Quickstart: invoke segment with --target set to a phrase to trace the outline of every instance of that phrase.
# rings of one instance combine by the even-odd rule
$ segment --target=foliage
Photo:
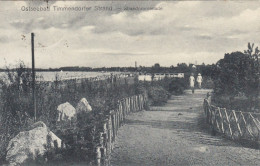
[[[217,96],[226,95],[230,96],[230,100],[233,100],[237,96],[246,96],[249,101],[249,109],[258,106],[257,101],[259,94],[259,60],[258,62],[259,55],[259,51],[257,46],[253,52],[254,44],[248,43],[248,49],[244,53],[240,52],[233,52],[230,54],[225,54],[225,57],[217,62],[217,67],[215,71],[217,77],[214,78],[215,86],[214,91]]]
[[[214,82],[212,78],[210,77],[205,76],[203,77],[202,88],[209,89],[213,89],[214,87]]]
[[[144,82],[138,86],[139,92],[144,92],[148,93],[148,95],[149,101],[151,105],[162,105],[166,103],[172,93],[178,95],[183,93],[185,88],[186,88],[186,84],[185,79],[181,78],[174,78],[166,77],[157,81],[146,82]]]
[[[30,82],[31,78],[28,70],[25,68],[23,63],[20,63],[19,67],[17,68],[15,73],[8,70],[6,77],[0,82],[1,88],[0,99],[1,103],[0,110],[0,118],[1,122],[0,131],[1,135],[0,146],[0,160],[6,155],[5,150],[8,144],[8,141],[16,135],[20,131],[26,128],[28,124],[32,123],[32,119],[30,117],[31,111],[30,113],[32,103],[26,99],[31,98],[29,86],[31,86]],[[28,86],[23,86],[19,83],[22,83]]]
[[[251,101],[245,96],[237,96],[230,100],[230,96],[228,95],[213,95],[212,98],[212,102],[219,107],[220,107],[232,110],[239,110],[245,112],[251,112],[253,111],[249,109],[250,104],[251,106]],[[260,108],[259,106],[260,102],[260,98],[258,98],[258,106],[257,104],[256,108]],[[257,112],[257,110],[252,110],[255,112]]]
[[[187,84],[185,79],[181,78],[173,78],[173,79],[170,84],[169,88],[169,92],[173,94],[178,95],[183,94],[184,90],[187,88]]]
[[[75,107],[82,97],[86,97],[92,107],[95,121],[100,121],[110,110],[115,108],[118,100],[122,98],[135,95],[137,93],[134,83],[129,84],[131,78],[120,78],[124,80],[113,80],[109,79],[100,81],[91,81],[87,79],[80,82],[76,80],[61,81],[57,80],[54,82],[37,82],[36,86],[37,112],[37,119],[42,121],[53,130],[56,128],[56,122],[58,114],[57,109],[58,105],[68,101],[70,103]],[[6,148],[10,139],[11,139],[21,131],[24,130],[33,123],[34,112],[32,98],[32,83],[31,71],[21,63],[16,69],[15,71],[8,70],[6,73],[5,79],[2,80],[0,85],[1,89],[0,100],[0,118],[1,122],[0,131],[1,132],[0,139],[0,157],[2,161],[5,158]]]
[[[148,96],[150,99],[151,105],[161,105],[167,102],[169,95],[169,93],[161,86],[151,86],[150,88],[149,86],[148,92]]]
[[[99,128],[99,126],[110,110],[116,109],[117,107],[118,100],[141,93],[148,93],[149,99],[153,105],[160,105],[166,102],[171,92],[181,93],[182,89],[180,80],[174,80],[170,78],[166,78],[158,81],[146,82],[139,82],[137,77],[123,78],[115,78],[97,81],[92,81],[88,79],[60,81],[58,78],[53,82],[36,82],[37,115],[37,119],[42,121],[59,137],[71,146],[63,150],[49,149],[47,154],[47,158],[52,161],[57,161],[61,159],[72,159],[71,154],[74,154],[80,160],[87,159],[79,154],[77,153],[85,150],[84,154],[92,155],[95,147],[95,141]],[[1,159],[4,160],[7,146],[10,139],[11,139],[20,132],[24,130],[33,123],[34,112],[32,98],[32,79],[31,72],[22,62],[16,69],[15,71],[8,70],[5,81],[1,81],[1,90],[0,99],[1,103],[0,112],[0,117],[1,123],[0,130],[2,134],[0,138],[1,144],[0,143]],[[58,114],[57,109],[58,105],[63,103],[68,102],[75,107],[83,96],[87,99],[93,110],[92,113],[87,114],[83,113],[77,115],[77,121],[61,124],[57,123],[57,118]],[[68,133],[63,130],[61,126],[70,126],[74,128]],[[72,135],[76,135],[79,139],[76,143],[73,139]],[[89,128],[89,131],[82,131],[83,128]],[[82,137],[84,142],[79,143]],[[57,156],[53,158],[48,156]],[[39,161],[42,162],[41,156]]]

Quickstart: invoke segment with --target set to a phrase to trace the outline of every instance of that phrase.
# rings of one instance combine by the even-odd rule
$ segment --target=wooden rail
[[[119,101],[118,102],[118,108],[115,110],[110,111],[109,115],[108,116],[103,124],[103,128],[99,135],[99,143],[97,147],[96,148],[96,161],[97,165],[109,165],[110,159],[110,155],[113,148],[113,145],[115,141],[116,136],[118,132],[118,130],[123,124],[127,115],[133,112],[137,112],[143,110],[147,104],[148,98],[146,94],[142,94],[134,96],[127,98],[125,98]]]
[[[204,99],[204,105],[203,103],[204,110],[206,117],[207,123],[210,124],[211,128],[215,131],[223,134],[234,140],[244,140],[255,141],[259,144],[260,136],[260,113],[246,112],[231,110],[227,110],[226,108],[222,108],[211,105],[210,99],[206,98],[208,99]]]

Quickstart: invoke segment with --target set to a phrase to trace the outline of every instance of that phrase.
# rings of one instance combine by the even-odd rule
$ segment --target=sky
[[[52,68],[64,66],[82,66],[89,67],[134,66],[136,61],[138,65],[147,66],[151,66],[158,62],[161,66],[169,66],[184,63],[210,64],[215,63],[220,59],[224,57],[224,54],[247,49],[247,43],[250,42],[260,46],[260,1],[177,1],[173,2],[153,1],[114,1],[106,2],[102,1],[98,2],[88,1],[57,1],[46,3],[47,2],[19,1],[14,2],[8,1],[0,1],[0,68],[10,65],[16,65],[19,61],[23,61],[27,66],[31,66],[31,43],[30,38],[31,32],[35,32],[35,66],[38,68]],[[54,11],[53,6],[64,7],[93,7],[88,11]],[[41,12],[37,11],[22,11],[22,7],[46,7],[50,7],[50,11]],[[152,7],[161,8],[161,10],[139,10],[131,11],[121,10],[125,7]],[[112,7],[113,11],[96,11],[94,6],[107,7]]]

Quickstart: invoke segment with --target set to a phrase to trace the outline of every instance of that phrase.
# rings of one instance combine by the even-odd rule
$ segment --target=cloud
[[[204,34],[199,34],[201,35],[197,35],[196,37],[199,41],[199,39],[206,40],[210,40],[214,38],[210,35]]]
[[[8,37],[6,36],[0,36],[0,43],[6,43],[10,41]]]
[[[6,58],[7,62],[13,62],[21,59],[30,64],[30,33],[35,32],[35,53],[38,67],[53,67],[67,65],[98,66],[125,66],[134,65],[134,61],[138,61],[139,64],[146,65],[151,65],[157,62],[164,65],[172,65],[183,62],[199,62],[212,63],[223,57],[225,53],[234,51],[245,50],[248,41],[255,42],[258,46],[260,32],[259,30],[260,6],[259,2],[236,2],[230,1],[226,2],[220,1],[208,2],[204,1],[164,2],[157,1],[128,2],[118,2],[114,1],[104,2],[64,1],[49,1],[48,5],[50,8],[54,6],[90,6],[94,8],[96,6],[112,6],[113,8],[136,7],[161,7],[163,10],[129,11],[119,10],[107,11],[65,12],[23,12],[20,10],[21,6],[47,6],[46,2],[20,1],[15,3],[1,1],[0,21],[6,23],[0,25],[0,58]],[[23,34],[26,39],[21,39]]]

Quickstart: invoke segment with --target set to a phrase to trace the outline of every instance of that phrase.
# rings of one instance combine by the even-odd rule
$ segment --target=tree
[[[248,68],[247,69],[249,70],[246,70],[246,76],[245,78],[247,82],[246,90],[245,92],[246,94],[249,98],[251,105],[250,107],[255,106],[258,104],[259,88],[260,83],[259,80],[259,70],[260,72],[259,63],[259,50],[257,46],[254,50],[254,43],[251,45],[249,42],[248,45],[248,49],[243,52],[246,54],[249,60],[247,63]]]
[[[185,63],[178,63],[177,66],[177,72],[182,72],[183,73],[191,71],[190,70],[187,64]]]
[[[214,81],[215,82],[215,86],[214,90],[217,95],[221,95],[222,94],[227,95],[231,97],[231,99],[238,95],[242,95],[247,97],[249,101],[250,105],[249,104],[250,110],[254,106],[256,106],[259,93],[259,52],[258,47],[254,49],[254,44],[248,43],[248,50],[245,50],[244,53],[240,52],[234,52],[225,54],[224,59],[219,60],[216,65],[216,70],[217,76]]]
[[[224,59],[219,60],[217,63],[217,68],[219,71],[218,78],[214,81],[216,82],[215,87],[215,93],[220,94],[226,94],[230,95],[234,98],[240,91],[241,93],[241,88],[244,84],[244,80],[241,79],[243,79],[245,75],[241,69],[241,62],[245,60],[248,57],[241,52],[234,52],[230,54],[225,54]]]
[[[155,63],[153,67],[152,65],[152,73],[157,73],[161,72],[161,68],[159,63]]]

